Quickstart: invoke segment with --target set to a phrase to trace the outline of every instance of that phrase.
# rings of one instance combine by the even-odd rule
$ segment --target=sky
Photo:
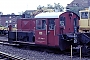
[[[47,4],[49,4],[53,5],[55,3],[60,3],[62,6],[67,7],[65,6],[73,1],[74,0],[0,0],[0,11],[4,13],[2,14],[9,14],[13,13],[18,14],[20,12],[27,10],[36,10],[38,8],[36,7],[40,5],[43,6],[47,6]]]

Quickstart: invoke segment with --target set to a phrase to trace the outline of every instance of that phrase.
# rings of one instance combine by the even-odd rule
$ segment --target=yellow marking
[[[39,37],[37,38],[42,40],[46,38],[42,38]]]
[[[42,32],[39,32],[39,35],[42,35]]]
[[[46,38],[41,38],[42,40]]]

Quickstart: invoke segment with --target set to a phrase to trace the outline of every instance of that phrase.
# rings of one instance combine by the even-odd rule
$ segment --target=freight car
[[[4,35],[9,34],[7,32],[7,28],[6,27],[2,27],[1,25],[0,30],[0,35]]]
[[[79,30],[79,16],[76,14],[72,12],[48,12],[44,13],[41,13],[37,15],[36,15],[34,19],[24,18],[17,20],[17,31],[9,31],[8,34],[8,41],[11,43],[19,43],[17,44],[24,43],[37,45],[48,46],[53,47],[57,47],[61,49],[62,50],[70,49],[70,47],[72,44],[74,48],[75,47],[77,49],[76,47],[81,46],[79,45],[83,46],[82,48],[83,52],[86,51],[87,47],[86,48],[87,44],[89,47],[90,38],[88,37],[89,33],[80,33]]]
[[[16,30],[16,28],[10,28],[11,25],[7,26],[9,27],[0,27],[0,35],[2,36],[3,35],[7,35],[8,34],[8,30],[11,31],[12,30]]]

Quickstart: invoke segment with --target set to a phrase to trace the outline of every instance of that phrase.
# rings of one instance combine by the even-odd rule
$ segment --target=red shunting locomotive
[[[22,18],[17,20],[17,31],[9,31],[8,34],[8,41],[11,43],[19,43],[17,44],[24,43],[38,45],[49,46],[53,47],[57,47],[61,49],[62,50],[70,49],[71,44],[72,45],[76,47],[78,47],[78,45],[81,45],[85,42],[83,41],[87,41],[84,43],[87,44],[87,42],[90,42],[89,39],[86,39],[86,40],[83,38],[81,38],[86,36],[82,33],[79,33],[79,16],[76,14],[72,12],[47,12],[45,13],[41,13],[35,16],[36,17],[32,19],[28,18]]]

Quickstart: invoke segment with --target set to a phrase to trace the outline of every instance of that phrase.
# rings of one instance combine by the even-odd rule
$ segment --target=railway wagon
[[[79,28],[80,32],[90,32],[90,9],[87,9],[79,11],[80,15],[79,26],[80,24],[80,30]]]
[[[70,48],[70,45],[73,44],[74,46],[74,44],[76,45],[77,44],[77,40],[76,33],[78,32],[79,22],[79,16],[76,14],[72,12],[47,12],[45,13],[41,13],[37,15],[36,15],[34,19],[29,19],[23,18],[18,20],[17,25],[17,31],[9,31],[8,34],[8,41],[11,43],[27,43],[32,44],[45,46],[56,47],[61,48],[59,49],[64,50]]]
[[[7,28],[5,27],[0,27],[0,35],[4,35],[9,34],[7,32]]]

